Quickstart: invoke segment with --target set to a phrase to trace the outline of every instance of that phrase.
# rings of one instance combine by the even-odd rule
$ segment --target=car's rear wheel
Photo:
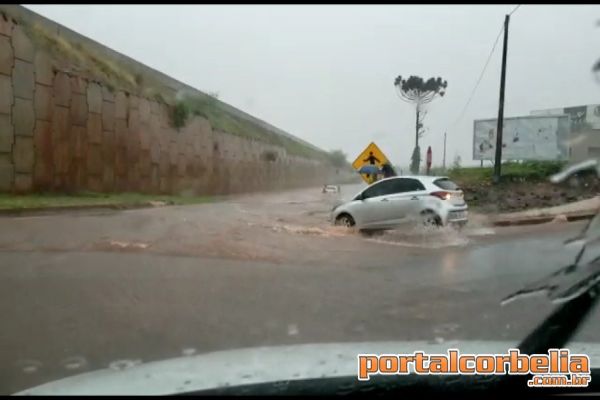
[[[336,219],[335,224],[336,226],[340,226],[351,227],[355,225],[355,222],[353,218],[348,214],[340,214]]]
[[[438,227],[442,225],[442,223],[441,219],[435,212],[431,211],[425,211],[421,213],[421,222],[423,226],[428,227]]]

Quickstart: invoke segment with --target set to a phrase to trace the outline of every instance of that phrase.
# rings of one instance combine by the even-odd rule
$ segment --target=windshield
[[[458,350],[490,354],[520,343],[559,306],[597,285],[595,263],[600,251],[595,233],[600,187],[595,161],[600,153],[600,71],[597,44],[600,5],[362,5],[0,5],[0,316],[0,394],[11,394],[81,374],[101,371],[96,388],[143,390],[177,375],[167,371],[196,371],[172,389],[181,392],[201,381],[203,385],[231,386],[289,372],[291,381],[312,372],[319,377],[348,369],[321,370],[315,355],[338,357],[353,371],[359,354]],[[600,344],[600,314],[596,309],[570,342],[591,350]],[[101,381],[112,373],[136,373],[152,363],[175,359],[187,362],[125,377],[120,388]],[[233,362],[246,369],[227,378],[206,372]],[[289,353],[308,367],[283,368]],[[307,349],[301,345],[332,345]]]

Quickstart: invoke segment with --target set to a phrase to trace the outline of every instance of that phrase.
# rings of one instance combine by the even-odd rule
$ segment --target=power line
[[[483,68],[475,85],[464,107],[458,117],[451,126],[454,127],[461,120],[469,105],[483,77],[498,43],[499,40],[502,34],[504,29],[504,25],[502,25],[500,30],[497,36]]]
[[[481,73],[467,101],[464,107],[458,117],[454,122],[451,127],[451,128],[455,127],[457,123],[461,120],[469,105],[483,77],[500,38],[504,30],[504,26],[502,25],[497,37],[496,38],[492,48]],[[516,12],[521,5],[522,4],[518,4],[509,14],[509,16]]]

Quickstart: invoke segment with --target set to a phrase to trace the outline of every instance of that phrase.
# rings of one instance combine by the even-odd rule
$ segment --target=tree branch
[[[415,102],[415,100],[410,93],[402,92],[400,92],[401,98],[408,102],[412,102],[411,103]]]
[[[429,91],[425,93],[423,97],[424,99],[424,103],[428,103],[432,101],[435,97],[436,93],[432,91]]]

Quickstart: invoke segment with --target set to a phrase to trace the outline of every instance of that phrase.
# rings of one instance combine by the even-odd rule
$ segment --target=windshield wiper
[[[523,340],[518,346],[520,351],[525,354],[536,354],[547,353],[550,348],[563,348],[577,332],[589,315],[597,303],[598,299],[598,275],[596,275],[594,284],[588,286],[586,283],[581,285],[588,287],[581,294],[561,305]]]
[[[598,303],[600,286],[600,256],[590,262],[583,268],[579,268],[574,264],[560,269],[542,281],[531,286],[530,290],[524,289],[508,297],[520,297],[526,294],[545,292],[552,298],[563,303],[548,317],[523,339],[517,347],[522,354],[543,354],[554,348],[563,348],[577,333]],[[491,383],[499,392],[510,392],[526,386],[526,381],[531,378],[531,374],[521,375],[494,376]],[[570,285],[561,285],[561,279],[568,275],[583,270],[595,269],[594,273],[581,279],[577,279]],[[577,255],[580,259],[583,250]]]

